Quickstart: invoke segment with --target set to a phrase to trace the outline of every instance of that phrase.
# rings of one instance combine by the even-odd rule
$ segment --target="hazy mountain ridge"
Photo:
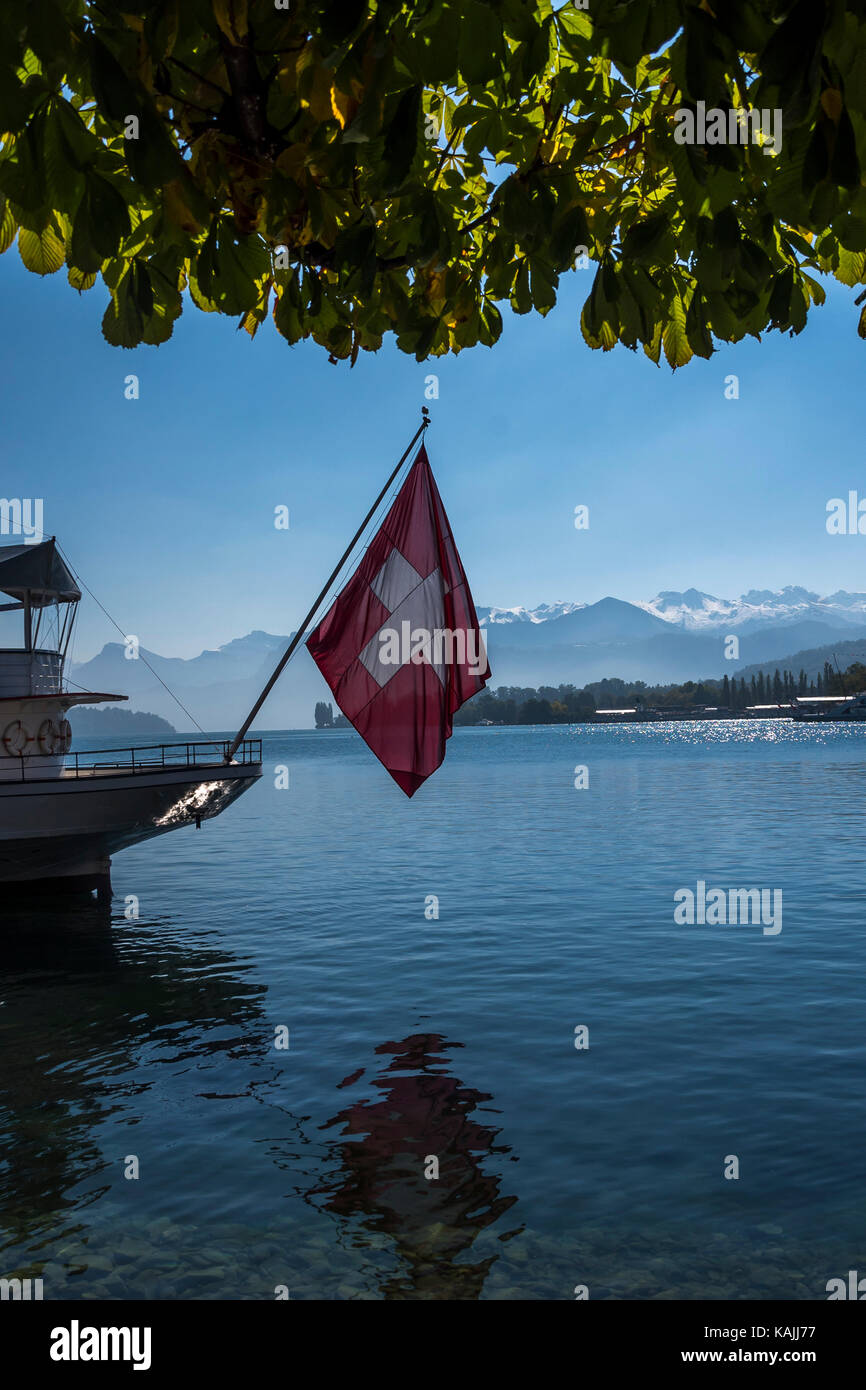
[[[749,681],[752,675],[764,674],[772,676],[777,668],[781,670],[783,666],[797,674],[802,669],[810,680],[817,678],[818,674],[823,674],[825,664],[829,663],[833,670],[844,671],[856,662],[866,665],[866,638],[842,641],[826,646],[799,651],[776,660],[770,660],[739,669],[735,672],[738,679],[742,677]]]
[[[286,636],[256,631],[231,640],[216,650],[207,649],[194,658],[165,657],[142,646],[139,659],[127,659],[123,643],[109,642],[88,662],[74,664],[69,675],[75,686],[96,692],[126,694],[139,707],[143,707],[170,721],[179,732],[193,732],[196,722],[208,732],[236,730],[257,698],[290,639]],[[329,692],[303,645],[273,692],[256,727],[263,728],[311,727],[315,702]],[[168,691],[172,691],[187,711],[182,709]],[[167,692],[157,676],[169,687]]]

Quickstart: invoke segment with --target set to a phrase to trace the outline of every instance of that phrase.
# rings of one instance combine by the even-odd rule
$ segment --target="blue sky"
[[[41,280],[22,269],[14,246],[0,261],[3,320],[1,497],[43,497],[46,531],[56,534],[86,583],[126,630],[163,655],[190,656],[257,628],[284,634],[297,624],[417,425],[429,372],[439,376],[439,399],[430,401],[429,453],[478,605],[531,605],[558,600],[647,599],[662,589],[697,588],[724,597],[797,583],[819,591],[866,590],[866,536],[829,537],[825,530],[826,500],[866,486],[861,444],[866,344],[858,340],[851,294],[838,286],[798,339],[770,335],[761,345],[750,340],[676,373],[620,348],[605,356],[585,348],[577,322],[592,270],[565,276],[560,303],[546,319],[508,316],[499,345],[420,365],[391,348],[336,367],[311,343],[290,348],[267,323],[252,342],[229,320],[187,307],[169,344],[130,352],[108,347],[99,330],[107,292],[100,286],[80,298],[60,274]],[[94,605],[83,603],[75,655],[84,660],[117,635]],[[134,371],[140,378],[140,400],[124,399],[124,377]],[[590,506],[590,530],[574,530],[574,507]],[[274,507],[290,507],[290,530],[274,530]],[[740,400],[724,399],[727,374],[739,375]]]

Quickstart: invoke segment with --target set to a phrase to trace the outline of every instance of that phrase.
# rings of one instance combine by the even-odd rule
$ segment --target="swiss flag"
[[[340,708],[403,791],[410,797],[443,760],[455,710],[485,686],[490,673],[473,601],[424,445],[358,568],[306,643]]]

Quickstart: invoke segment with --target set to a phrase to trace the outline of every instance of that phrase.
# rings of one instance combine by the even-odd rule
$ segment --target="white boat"
[[[801,722],[866,722],[866,692],[858,692],[847,696],[797,696],[791,705],[793,718]]]
[[[64,680],[64,669],[81,593],[53,538],[37,544],[0,546],[0,593],[12,601],[0,604],[0,614],[22,614],[21,645],[0,648],[0,881],[5,899],[13,888],[19,892],[97,891],[101,898],[110,897],[110,860],[117,851],[184,825],[197,824],[220,813],[261,776],[261,740],[246,739],[239,743],[201,741],[93,752],[71,751],[70,707],[125,700],[126,696],[69,689]]]

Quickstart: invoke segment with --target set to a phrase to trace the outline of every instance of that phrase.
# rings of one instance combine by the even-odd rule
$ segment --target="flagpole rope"
[[[127,634],[78,574],[69,558],[55,536],[50,536],[43,531],[39,531],[42,541],[53,540],[56,548],[81,589],[85,591],[126,642]],[[139,658],[172,699],[200,733],[205,734],[201,726],[184,704],[139,650]],[[66,676],[66,686],[72,685],[86,694],[85,688],[78,686]],[[71,636],[73,647],[77,634],[74,627]],[[69,665],[74,664],[69,653]]]
[[[125,644],[128,639],[126,633],[77,573],[59,543],[55,541],[56,547],[79,585],[89,596],[123,638]],[[171,689],[138,648],[138,657],[167,693],[201,734],[206,734],[196,719],[179,698]]]
[[[428,407],[422,407],[422,422],[367,513],[289,644],[268,681],[225,755],[225,762],[230,762],[287,663],[303,639],[309,626],[325,599],[330,593],[340,574],[375,515],[419,439],[423,437],[430,423]]]

